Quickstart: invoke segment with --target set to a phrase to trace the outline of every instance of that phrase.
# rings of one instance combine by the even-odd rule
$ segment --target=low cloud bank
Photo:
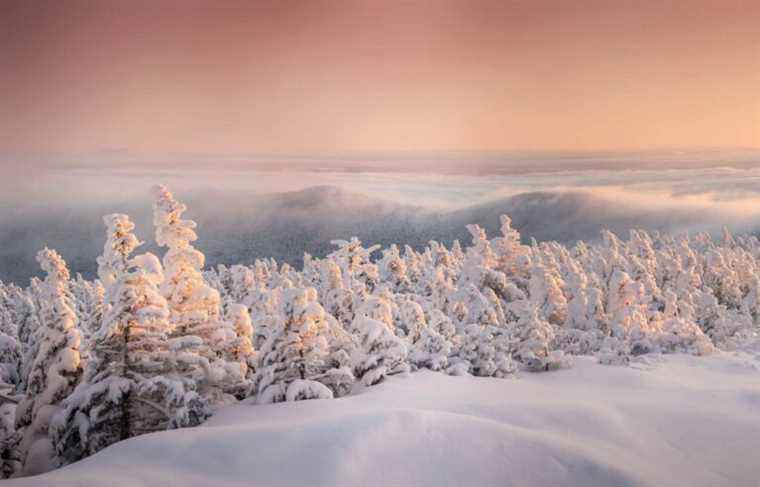
[[[464,225],[477,222],[492,234],[498,233],[498,215],[509,214],[525,239],[573,241],[595,239],[603,227],[623,235],[632,228],[673,232],[718,231],[725,225],[737,232],[755,232],[760,208],[760,171],[715,168],[683,171],[593,172],[540,174],[515,177],[456,177],[439,175],[320,173],[260,173],[253,171],[232,172],[201,170],[193,172],[134,170],[53,172],[5,194],[0,216],[0,279],[26,284],[29,277],[39,273],[34,257],[36,250],[46,245],[58,249],[74,271],[92,278],[103,243],[102,214],[125,211],[136,221],[138,235],[147,242],[144,249],[159,252],[152,243],[151,204],[147,189],[155,182],[167,182],[189,206],[188,216],[199,222],[199,247],[207,256],[207,264],[249,262],[258,257],[269,257],[299,265],[304,251],[319,256],[331,251],[330,240],[355,235],[368,243],[424,245],[432,239],[449,244],[455,239],[470,241]],[[742,180],[745,184],[738,193],[735,182]]]

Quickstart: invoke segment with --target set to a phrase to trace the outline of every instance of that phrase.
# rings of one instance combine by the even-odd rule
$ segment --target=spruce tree
[[[80,356],[81,336],[69,286],[69,272],[61,256],[53,250],[46,248],[38,253],[37,259],[46,275],[41,287],[40,328],[36,335],[36,354],[29,370],[24,399],[19,403],[16,413],[16,423],[23,435],[19,446],[24,475],[32,475],[50,470],[55,466],[53,446],[48,437],[48,428],[51,418],[61,408],[61,403],[75,388],[82,374],[83,366]]]
[[[160,262],[151,253],[129,258],[139,243],[132,233],[134,226],[127,216],[118,214],[104,217],[108,228],[108,238],[101,264],[101,276],[108,272],[107,310],[101,326],[93,338],[91,357],[82,382],[63,403],[63,408],[52,420],[50,432],[60,463],[67,464],[94,453],[118,441],[141,434],[170,428],[200,424],[210,412],[195,390],[195,383],[175,371],[184,357],[172,351],[168,337],[170,330],[168,305],[157,288],[162,279]]]

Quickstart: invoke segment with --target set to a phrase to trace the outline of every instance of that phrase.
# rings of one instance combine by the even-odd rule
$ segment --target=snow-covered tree
[[[210,405],[254,395],[258,403],[336,397],[350,393],[358,385],[374,385],[389,375],[424,368],[452,373],[506,378],[516,370],[543,371],[570,365],[570,355],[594,355],[606,364],[629,364],[642,354],[684,352],[697,355],[738,348],[758,336],[760,321],[760,239],[754,236],[670,235],[631,229],[626,240],[605,229],[598,242],[578,242],[570,248],[557,242],[536,242],[527,247],[507,216],[501,216],[501,235],[491,240],[479,225],[467,226],[473,242],[464,251],[456,240],[451,247],[432,240],[424,247],[364,247],[358,238],[332,241],[338,248],[323,258],[305,255],[302,269],[267,258],[203,271],[205,257],[194,247],[196,222],[183,219],[186,208],[163,185],[154,189],[153,213],[157,245],[167,248],[162,262],[150,254],[131,257],[139,242],[127,215],[116,214],[105,217],[109,235],[98,263],[98,280],[71,279],[60,255],[47,249],[37,256],[47,276],[43,282],[34,277],[26,288],[0,283],[0,471],[3,476],[43,472],[55,464],[72,462],[119,440],[146,432],[199,423],[210,411]]]
[[[79,330],[69,287],[69,272],[61,256],[53,250],[46,248],[38,253],[37,259],[46,274],[42,289],[40,317],[41,325],[36,337],[37,348],[27,381],[24,399],[19,403],[16,413],[16,425],[24,433],[19,447],[25,476],[40,473],[54,469],[54,449],[47,432],[51,417],[60,409],[60,404],[75,388],[82,374],[83,365],[80,359],[81,334]]]
[[[225,321],[222,326],[218,327],[212,338],[218,343],[215,348],[222,350],[222,358],[225,363],[226,378],[225,390],[242,399],[249,394],[251,385],[250,380],[255,371],[256,363],[256,356],[252,345],[253,329],[251,318],[246,306],[239,304],[229,304]]]
[[[16,336],[10,335],[0,330],[0,479],[10,477],[20,472],[22,466],[19,448],[21,437],[15,423],[15,415],[18,397],[15,393],[20,381],[21,357],[22,359],[21,345]],[[7,326],[4,330],[12,333],[14,331]]]
[[[163,258],[164,278],[160,288],[169,305],[172,334],[176,344],[181,344],[185,353],[196,353],[204,360],[197,360],[198,366],[189,368],[187,374],[197,380],[204,376],[203,392],[216,400],[222,400],[218,395],[217,386],[238,382],[240,366],[228,363],[224,358],[227,350],[235,347],[237,340],[234,327],[221,318],[221,298],[219,292],[204,282],[202,271],[206,256],[191,245],[197,239],[195,221],[181,219],[187,207],[176,200],[166,187],[160,185],[153,188],[154,198],[153,213],[157,245],[168,248]],[[208,362],[209,366],[200,366]]]
[[[359,287],[371,292],[377,284],[380,278],[378,266],[372,263],[370,258],[371,254],[380,248],[378,244],[365,249],[360,241],[357,237],[352,237],[349,241],[343,240],[334,240],[330,242],[339,248],[327,257],[337,263],[341,269],[342,274],[346,288],[355,290]]]
[[[710,353],[714,350],[714,346],[710,340],[694,322],[679,316],[679,312],[677,302],[677,296],[674,292],[669,290],[665,295],[665,300],[664,321],[661,327],[662,333],[659,337],[658,344],[661,350],[665,352],[685,352],[697,355],[705,355]]]
[[[16,337],[0,332],[0,393],[13,395],[20,382],[21,360],[22,358],[21,345]]]
[[[339,265],[331,259],[326,259],[319,263],[319,285],[318,292],[322,303],[326,311],[333,316],[345,327],[352,322],[354,317],[355,293],[346,287],[342,278],[343,274]]]
[[[437,309],[432,309],[429,313],[428,325],[422,328],[418,339],[411,345],[409,353],[409,362],[416,368],[427,368],[433,370],[445,370],[449,363],[449,356],[453,353],[454,346],[452,339],[456,331],[454,324],[443,312]]]
[[[191,245],[197,239],[196,224],[193,220],[183,220],[182,216],[188,207],[176,200],[165,186],[155,186],[154,190],[154,221],[157,244],[168,249],[163,258],[164,280],[161,286],[161,291],[169,305],[175,337],[193,336],[200,337],[204,344],[201,352],[209,357],[213,355],[210,345],[212,336],[219,321],[220,294],[204,282],[201,270],[205,262],[205,256]]]
[[[21,440],[20,431],[16,429],[15,422],[15,417],[16,403],[10,400],[4,398],[0,398],[0,479],[9,478],[17,475],[21,472],[22,466],[22,460],[18,446]]]
[[[107,281],[107,310],[100,328],[93,337],[90,358],[83,380],[63,402],[61,410],[54,417],[50,425],[50,434],[60,463],[67,464],[94,453],[116,442],[134,436],[163,429],[200,424],[209,413],[208,407],[195,391],[195,384],[185,376],[177,373],[178,364],[188,358],[173,350],[169,338],[170,329],[168,305],[157,287],[163,279],[160,262],[150,253],[133,258],[129,257],[139,243],[132,233],[133,225],[125,215],[110,215],[104,219],[108,227],[108,241],[101,261],[101,277]]]
[[[502,237],[494,239],[493,247],[495,255],[497,268],[510,278],[515,279],[519,281],[527,279],[531,264],[530,253],[530,249],[526,246],[522,245],[520,241],[521,237],[519,232],[511,227],[512,221],[506,214],[500,217]]]
[[[562,367],[567,361],[561,351],[552,351],[550,345],[554,337],[554,331],[551,324],[541,318],[538,307],[533,303],[517,324],[517,336],[518,342],[516,346],[515,356],[526,369],[534,372],[551,370]]]
[[[389,322],[386,304],[381,300],[372,300],[354,320],[351,331],[357,337],[358,347],[354,352],[353,360],[355,376],[365,385],[373,385],[383,380],[386,376],[408,371],[409,367],[406,360],[407,356],[407,346],[402,339],[394,334],[392,326]]]
[[[505,377],[515,372],[515,366],[512,360],[511,341],[506,329],[495,326],[474,323],[466,326],[463,331],[463,337],[456,358],[448,371],[454,375],[460,375],[465,372],[476,376],[491,377]]]
[[[316,290],[312,288],[295,288],[285,290],[281,321],[276,333],[267,340],[260,353],[261,361],[257,379],[257,401],[261,403],[277,402],[288,400],[334,397],[331,390],[314,379],[325,371],[329,351],[327,338],[328,334],[326,315],[324,310],[317,300]]]
[[[549,267],[541,264],[535,264],[530,271],[530,277],[529,286],[531,301],[536,304],[541,315],[550,322],[558,325],[564,323],[567,318],[567,309],[568,303],[562,288],[565,285],[560,276]]]
[[[401,256],[397,245],[392,245],[387,249],[383,250],[381,259],[378,263],[379,275],[381,281],[390,285],[394,292],[405,292],[411,289],[411,282],[407,274],[407,266],[405,261]]]
[[[76,279],[70,282],[71,289],[76,307],[75,311],[79,319],[79,326],[84,338],[85,342],[89,341],[90,336],[97,331],[101,323],[103,315],[105,311],[105,289],[99,281],[87,281],[79,273]]]
[[[227,356],[230,360],[244,364],[247,367],[253,363],[253,358],[254,351],[252,346],[253,328],[250,315],[246,306],[239,304],[233,304],[228,307],[227,319],[235,333],[234,339],[226,343],[233,345],[225,350]]]

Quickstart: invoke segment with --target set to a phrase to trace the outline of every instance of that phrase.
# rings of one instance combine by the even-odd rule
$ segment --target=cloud
[[[499,214],[509,213],[524,236],[565,241],[596,238],[603,227],[625,235],[630,228],[671,231],[719,231],[724,224],[736,231],[756,231],[760,208],[760,168],[711,168],[624,170],[602,169],[540,172],[528,174],[454,174],[437,172],[349,171],[333,166],[295,166],[279,171],[233,165],[227,168],[192,165],[182,167],[108,164],[105,168],[86,164],[75,167],[50,166],[40,169],[34,178],[3,178],[0,213],[0,278],[23,283],[38,270],[33,256],[44,244],[59,249],[74,270],[92,277],[104,238],[101,217],[105,213],[126,212],[137,222],[138,237],[148,242],[144,250],[158,251],[152,243],[150,187],[157,182],[166,183],[189,206],[188,217],[199,220],[199,246],[207,255],[207,264],[248,262],[257,257],[272,257],[298,264],[304,251],[320,256],[330,250],[329,240],[357,235],[369,243],[425,245],[431,238],[449,243],[454,239],[470,240],[463,225],[477,222],[496,234]]]

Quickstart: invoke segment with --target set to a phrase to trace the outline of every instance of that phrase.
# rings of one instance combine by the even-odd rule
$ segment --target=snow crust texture
[[[223,409],[201,427],[147,435],[121,442],[83,461],[43,476],[9,482],[9,487],[166,486],[376,486],[596,486],[757,486],[760,464],[753,460],[760,436],[760,388],[758,355],[736,352],[698,358],[678,354],[624,368],[602,366],[587,358],[576,360],[575,367],[552,374],[525,375],[516,380],[450,376],[429,372],[396,377],[356,395],[335,399],[260,406],[241,404]]]

